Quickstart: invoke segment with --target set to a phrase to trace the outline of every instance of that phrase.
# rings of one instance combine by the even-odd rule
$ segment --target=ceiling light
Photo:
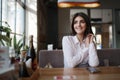
[[[92,8],[100,6],[100,2],[97,0],[58,0],[58,7],[62,8],[73,7],[87,7],[85,8],[89,7],[87,8]]]

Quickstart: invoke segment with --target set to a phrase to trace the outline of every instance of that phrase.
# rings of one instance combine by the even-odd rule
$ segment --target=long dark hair
[[[91,27],[90,19],[85,13],[81,12],[74,14],[72,21],[71,27],[72,29],[72,34],[75,35],[76,35],[76,33],[74,29],[74,21],[76,17],[81,16],[85,21],[86,25],[86,29],[84,33],[84,38],[90,33],[94,34],[93,33]]]

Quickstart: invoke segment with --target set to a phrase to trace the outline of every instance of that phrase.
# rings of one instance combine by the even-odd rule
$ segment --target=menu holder
[[[6,72],[10,71],[14,69],[14,66],[10,66],[9,52],[9,48],[7,47],[0,47],[0,74],[2,74]]]

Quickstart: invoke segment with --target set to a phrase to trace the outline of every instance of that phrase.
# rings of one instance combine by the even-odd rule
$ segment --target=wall
[[[120,0],[100,0],[101,6],[97,8],[109,8],[113,9],[116,8],[120,8],[120,3],[119,5],[120,1]]]
[[[47,20],[46,15],[46,6],[45,8],[44,4],[42,0],[38,0],[37,3],[37,35],[38,33],[37,40],[37,51],[41,50],[39,49],[44,49],[46,45],[46,40],[47,42],[46,37],[47,39],[46,31],[46,27],[47,23],[46,20],[47,22],[46,18]]]
[[[58,45],[58,26],[57,28],[58,24],[58,8],[53,6],[49,7],[47,9],[47,33],[46,31],[47,37],[47,44],[53,44],[53,48],[56,49]],[[46,46],[47,46],[47,45],[46,44]]]
[[[70,34],[71,30],[70,29],[70,16],[69,9],[62,9],[62,8],[58,10],[58,16],[59,14],[58,19],[58,38],[59,36],[58,44],[58,48],[61,48],[61,46],[62,42],[61,44],[62,40],[61,42],[63,36],[66,35]]]

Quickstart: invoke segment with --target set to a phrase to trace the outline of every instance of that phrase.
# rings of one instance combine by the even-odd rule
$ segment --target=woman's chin
[[[79,31],[79,32],[76,33],[80,35],[84,34],[84,32],[83,31]]]

